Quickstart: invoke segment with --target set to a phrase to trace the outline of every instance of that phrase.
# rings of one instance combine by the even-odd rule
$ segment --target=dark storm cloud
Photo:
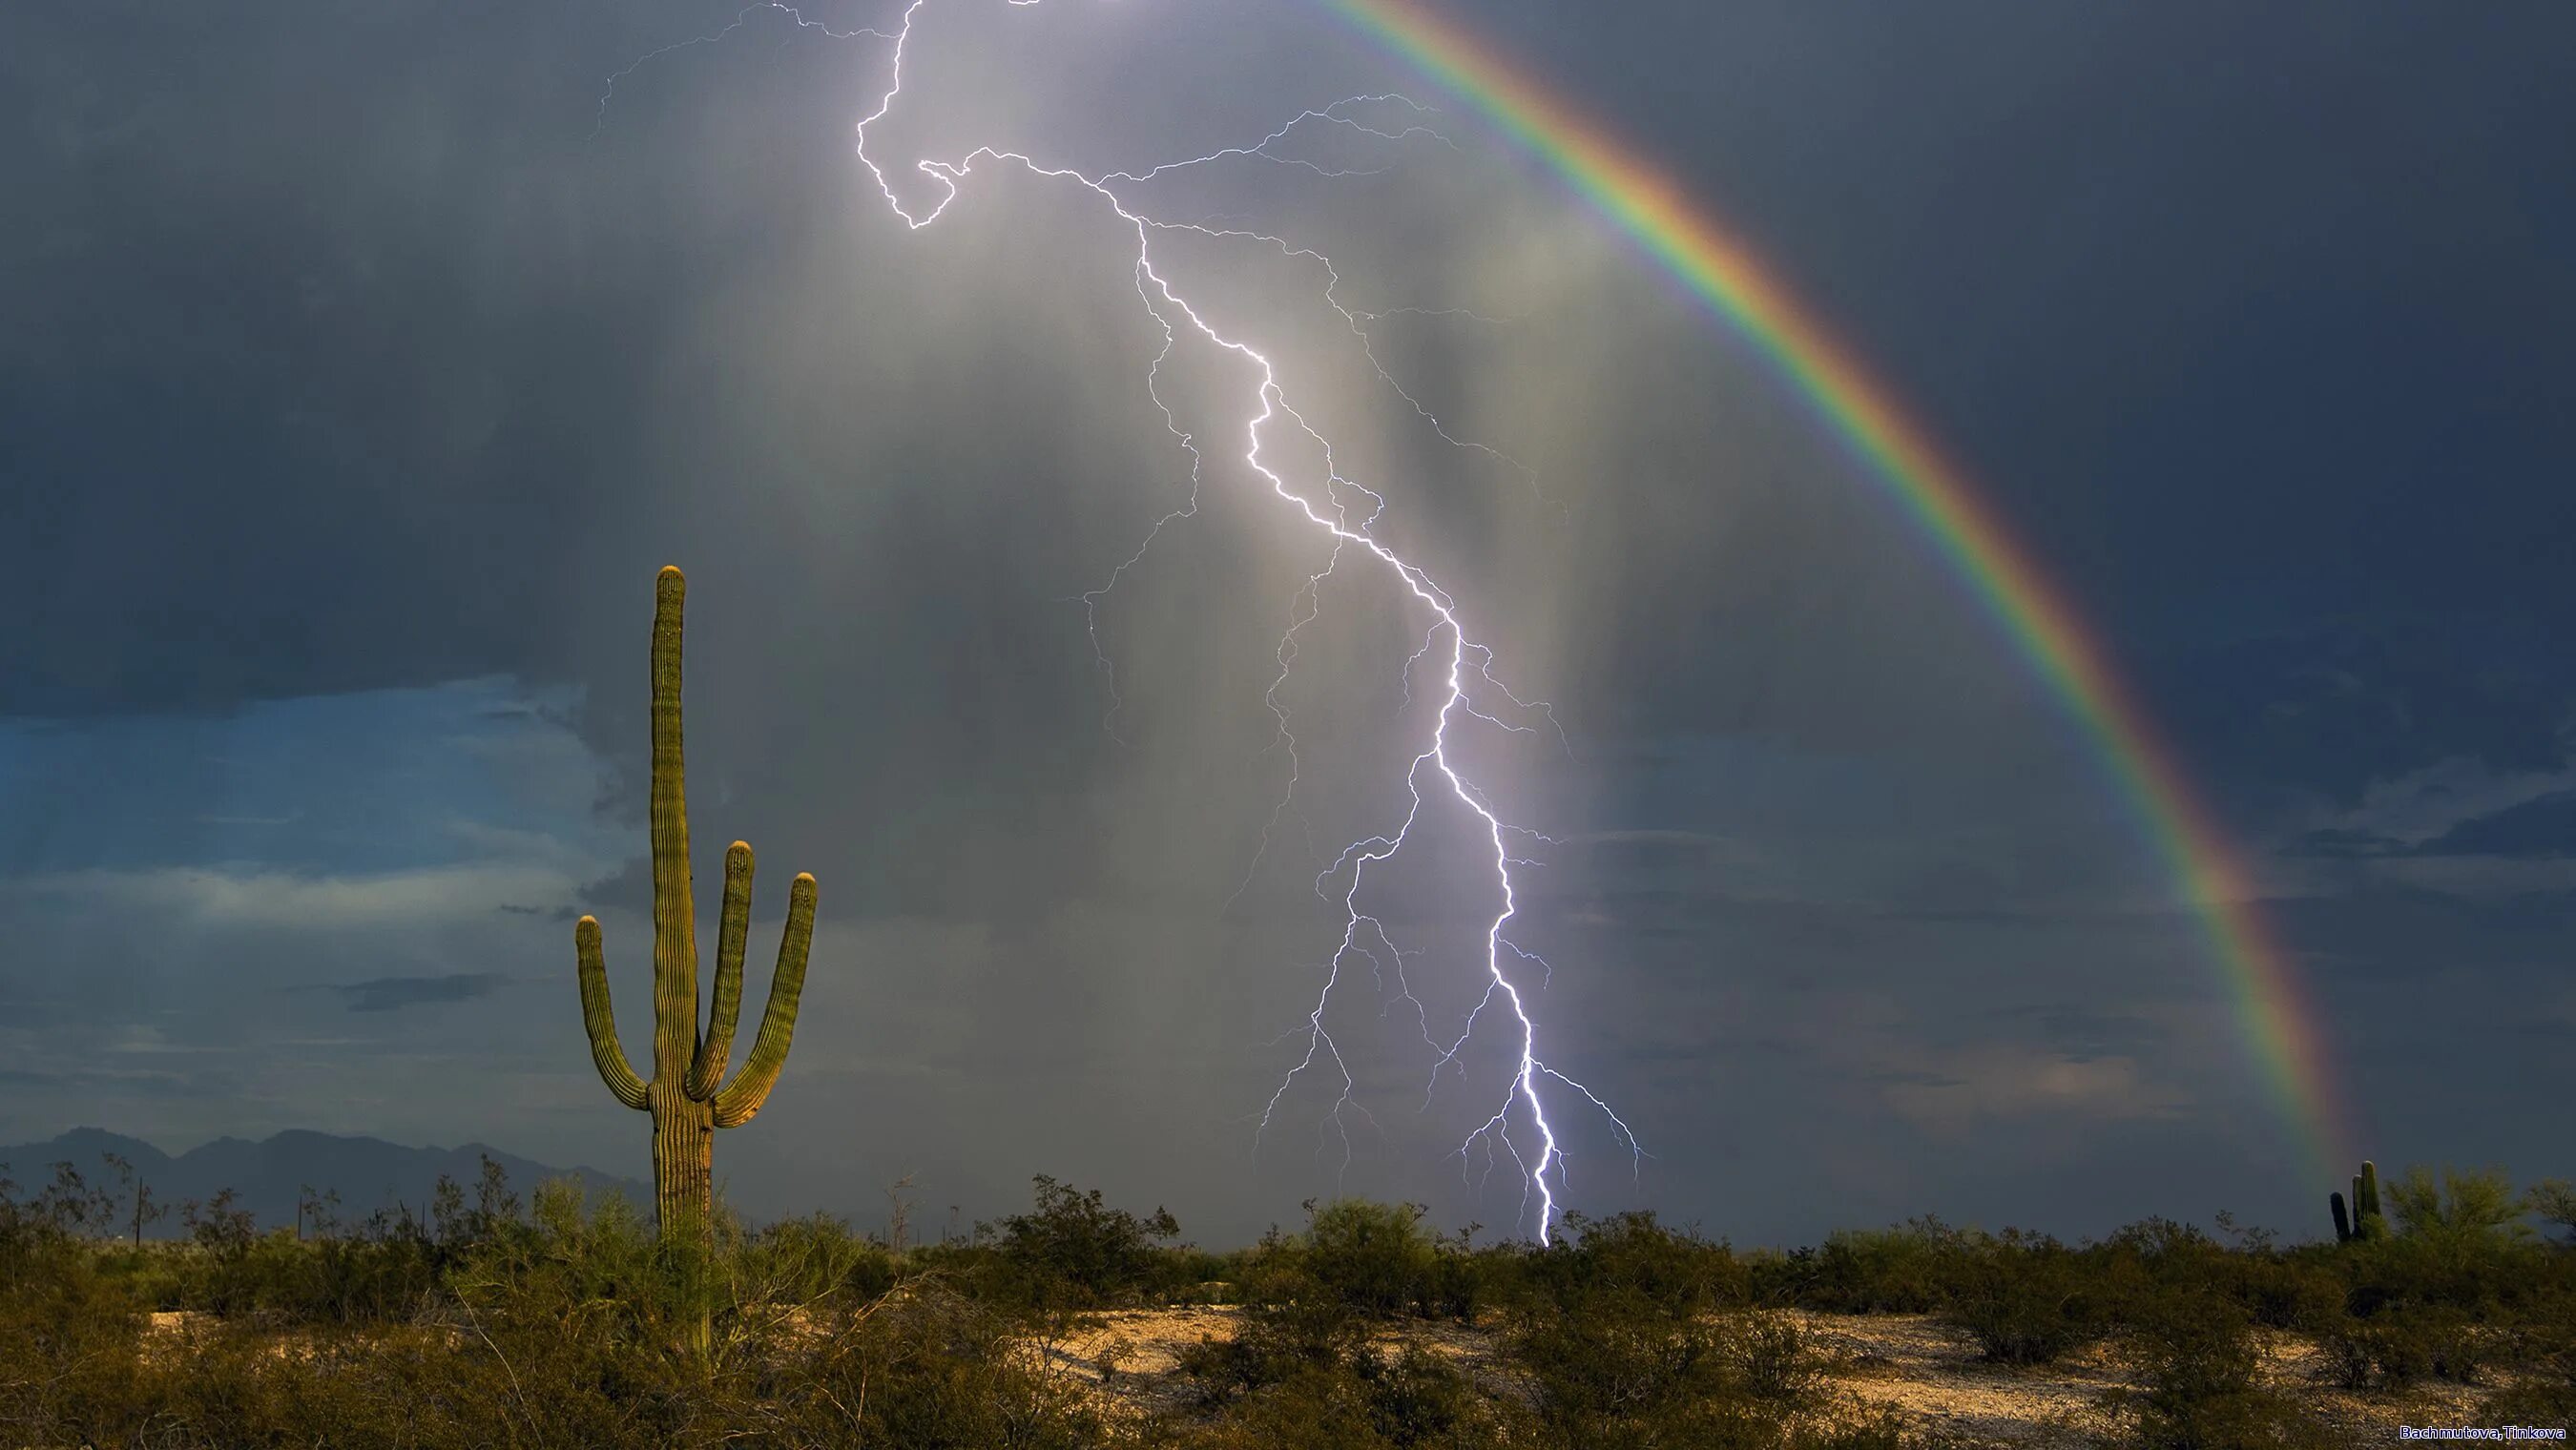
[[[2370,787],[2446,761],[2466,760],[2496,772],[2547,772],[2576,760],[2576,662],[2527,621],[2492,617],[2382,614],[2320,627],[2213,641],[2153,662],[2147,674],[2168,718],[2193,745],[2194,760],[2241,790],[2308,789],[2344,805],[2358,804]]]
[[[2545,791],[2501,808],[2459,818],[2431,834],[2411,839],[2363,828],[2329,827],[2304,832],[2284,844],[2281,853],[2284,857],[2355,861],[2456,858],[2488,858],[2501,861],[2554,861],[2576,856],[2576,790]]]
[[[564,415],[617,397],[616,349],[599,349],[601,317],[567,308],[576,239],[559,182],[579,99],[544,81],[558,59],[497,20],[367,18],[321,6],[287,6],[255,17],[29,9],[0,20],[28,127],[0,161],[20,224],[11,228],[0,468],[41,501],[0,544],[5,607],[30,625],[0,640],[0,709],[49,714],[228,706],[246,699],[436,681],[529,662],[528,613],[549,608],[566,527],[600,497],[609,442],[562,429]],[[415,69],[397,56],[442,57]]]
[[[425,1004],[462,1002],[491,995],[508,982],[507,977],[492,973],[461,973],[424,977],[388,977],[335,986],[332,990],[342,995],[351,1012],[388,1012]]]
[[[2576,791],[2556,792],[2452,826],[2437,837],[2414,848],[2413,854],[2424,856],[2491,856],[2527,859],[2563,859],[2576,855]]]
[[[552,919],[571,919],[564,914],[570,909],[565,907],[543,907],[505,903],[495,908],[499,912],[516,915],[542,915]]]
[[[2072,1006],[2001,1008],[1990,1015],[1997,1022],[2027,1021],[2076,1061],[2121,1053],[2135,1053],[2152,1048],[2156,1034],[2155,1024],[2140,1016],[2114,1014]]]
[[[2576,927],[2576,890],[2526,891],[2492,898],[2392,885],[2331,897],[2286,898],[2267,903],[2266,914],[2289,942],[2314,962],[2312,975],[2325,982],[2371,979],[2400,984],[2450,973],[2472,974],[2485,984],[2479,995],[2529,1002],[2564,984],[2564,944]]]
[[[2394,837],[2370,831],[2347,828],[2325,828],[2301,834],[2282,846],[2279,854],[2292,858],[2311,857],[2330,859],[2378,859],[2405,855],[2408,851],[2407,842]]]

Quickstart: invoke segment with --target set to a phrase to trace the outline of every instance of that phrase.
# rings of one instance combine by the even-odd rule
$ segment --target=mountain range
[[[472,1142],[453,1148],[403,1146],[383,1140],[290,1129],[258,1142],[223,1137],[174,1156],[144,1141],[95,1128],[77,1128],[42,1143],[0,1146],[0,1176],[14,1180],[22,1201],[53,1181],[56,1163],[69,1162],[91,1187],[116,1188],[122,1178],[102,1157],[111,1153],[125,1160],[168,1213],[144,1229],[145,1237],[168,1238],[186,1234],[179,1206],[189,1199],[206,1201],[227,1187],[237,1194],[233,1206],[253,1213],[260,1229],[296,1225],[298,1204],[308,1186],[313,1194],[339,1193],[332,1211],[345,1226],[363,1223],[374,1211],[405,1209],[426,1221],[436,1181],[444,1174],[464,1189],[470,1207],[485,1156],[501,1167],[523,1206],[539,1182],[555,1178],[576,1178],[591,1199],[621,1194],[649,1214],[653,1196],[645,1184],[582,1167],[561,1170]]]

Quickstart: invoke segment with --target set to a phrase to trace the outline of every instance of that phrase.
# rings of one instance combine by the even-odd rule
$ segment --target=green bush
[[[2137,1450],[2290,1450],[2330,1443],[2293,1403],[2260,1386],[2252,1321],[2244,1306],[2219,1283],[2162,1282],[2139,1292],[2123,1306],[2121,1331],[2139,1380],[2135,1387],[2113,1393],[2109,1403],[2132,1419],[2124,1444]]]
[[[2233,1256],[2229,1288],[2257,1324],[2273,1329],[2306,1331],[2341,1317],[2347,1312],[2347,1287],[2331,1267],[2310,1256],[2266,1250]]]
[[[1793,1320],[1775,1311],[1749,1308],[1753,1275],[1725,1246],[1661,1227],[1650,1214],[1633,1213],[1602,1220],[1567,1217],[1574,1238],[1520,1258],[1505,1317],[1508,1357],[1528,1382],[1539,1427],[1551,1445],[1771,1446],[1792,1443],[1789,1426],[1810,1403],[1822,1367]]]
[[[2527,1213],[2560,1232],[2558,1242],[2562,1247],[2576,1248],[2576,1183],[2552,1178],[2535,1183],[2527,1190],[2523,1207]]]
[[[1805,1307],[1843,1313],[1926,1313],[1940,1308],[1947,1300],[1947,1282],[1964,1243],[1959,1232],[1932,1216],[1923,1216],[1899,1227],[1873,1231],[1835,1231],[1819,1249],[1795,1251],[1781,1264],[1783,1296]]]
[[[999,1254],[991,1289],[1002,1298],[1052,1310],[1080,1310],[1143,1301],[1162,1289],[1178,1290],[1171,1257],[1155,1248],[1154,1241],[1176,1237],[1180,1227],[1168,1212],[1158,1208],[1150,1218],[1106,1206],[1100,1189],[1083,1193],[1042,1174],[1034,1179],[1034,1211],[978,1227],[978,1237],[995,1242]]]
[[[1412,1204],[1390,1205],[1345,1198],[1318,1206],[1308,1203],[1309,1226],[1302,1243],[1302,1270],[1314,1287],[1360,1315],[1382,1317],[1430,1302],[1437,1259],[1432,1244],[1418,1226],[1423,1209]]]
[[[1162,1422],[1148,1430],[1147,1443],[1184,1450],[1497,1450],[1531,1443],[1512,1409],[1481,1397],[1463,1373],[1434,1353],[1410,1346],[1388,1354],[1363,1346],[1345,1354],[1295,1363],[1228,1403],[1229,1412],[1221,1420]]]
[[[2076,1255],[2052,1238],[2008,1229],[1989,1244],[1958,1256],[1944,1319],[1969,1334],[1986,1360],[2023,1365],[2046,1363],[2103,1336],[2111,1325],[2109,1304],[2097,1275],[2089,1274]]]
[[[1317,1369],[1343,1363],[1363,1347],[1368,1325],[1348,1300],[1324,1288],[1311,1274],[1306,1245],[1273,1227],[1234,1267],[1242,1302],[1235,1335],[1230,1340],[1207,1340],[1182,1352],[1179,1367],[1193,1380],[1195,1403],[1209,1410],[1259,1391],[1295,1381]]]
[[[1508,1266],[1509,1250],[1488,1250],[1481,1254],[1472,1247],[1473,1226],[1456,1237],[1435,1233],[1431,1245],[1432,1259],[1428,1279],[1416,1308],[1426,1317],[1443,1317],[1470,1324],[1478,1319]]]

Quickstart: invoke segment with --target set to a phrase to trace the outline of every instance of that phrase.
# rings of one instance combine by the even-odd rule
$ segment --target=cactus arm
[[[713,1096],[723,1077],[738,1022],[755,858],[747,843],[737,840],[727,849],[724,893],[719,927],[717,968],[708,1028],[687,1080],[686,1096],[702,1102]]]
[[[579,985],[585,1026],[597,1068],[613,1095],[628,1109],[647,1109],[647,1086],[630,1067],[617,1036],[604,964],[599,924],[594,917],[583,916],[575,926]]]
[[[789,911],[768,1002],[754,1048],[740,1075],[716,1095],[713,1105],[714,1126],[727,1129],[749,1122],[760,1109],[781,1071],[790,1046],[809,954],[816,901],[816,882],[810,874],[798,874],[791,888]]]
[[[654,928],[655,1078],[684,1084],[697,1046],[697,965],[685,795],[682,732],[682,625],[686,582],[677,567],[665,567],[658,576],[651,648],[651,777],[649,814]]]
[[[2349,1243],[2354,1236],[2344,1195],[2338,1191],[2330,1194],[2330,1210],[2338,1243]]]

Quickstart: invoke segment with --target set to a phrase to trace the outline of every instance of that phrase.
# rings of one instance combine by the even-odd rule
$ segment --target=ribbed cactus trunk
[[[654,1075],[649,1083],[635,1075],[616,1036],[598,922],[585,915],[576,926],[577,965],[585,1023],[597,1068],[619,1102],[652,1115],[657,1231],[678,1257],[691,1310],[691,1342],[702,1355],[709,1347],[702,1267],[712,1247],[712,1134],[750,1121],[767,1100],[790,1046],[811,940],[817,888],[811,875],[796,876],[768,1004],[750,1059],[730,1086],[721,1084],[738,1020],[753,872],[753,852],[739,840],[728,849],[711,1020],[702,1039],[698,1023],[697,961],[682,748],[681,669],[684,580],[678,568],[666,567],[659,575],[652,646],[650,838],[654,895]]]
[[[661,1235],[675,1240],[685,1237],[705,1248],[712,1246],[711,1201],[713,1119],[710,1104],[689,1099],[680,1085],[665,1086],[658,1078],[648,1089],[648,1107],[654,1127],[653,1152],[657,1222]]]

